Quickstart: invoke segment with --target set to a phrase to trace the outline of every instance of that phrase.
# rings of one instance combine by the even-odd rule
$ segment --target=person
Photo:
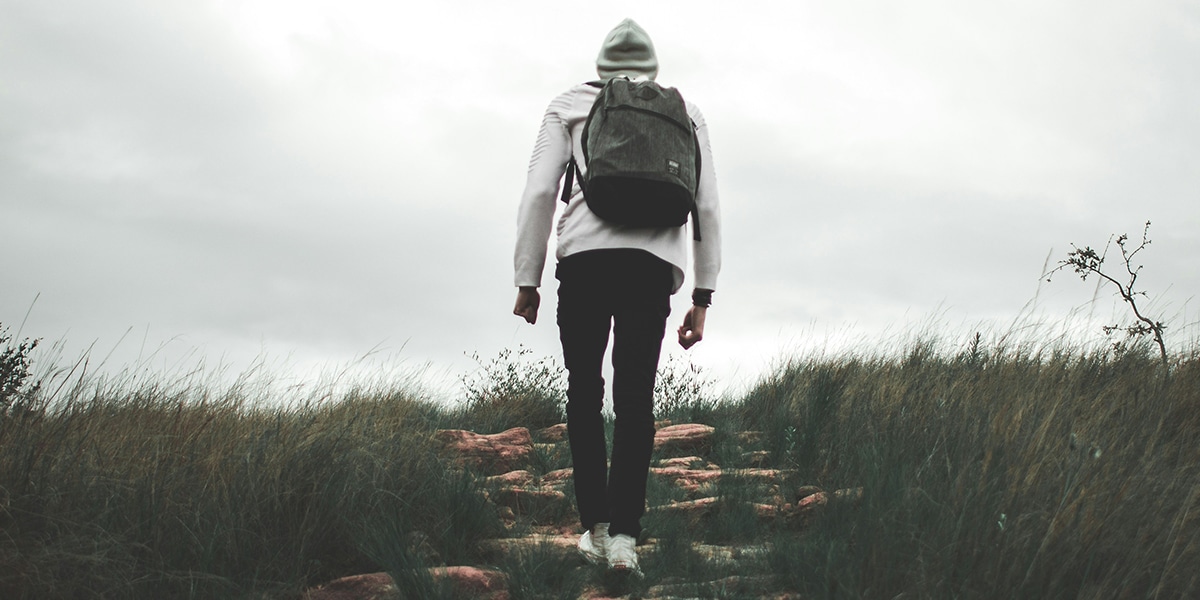
[[[558,281],[557,321],[568,382],[566,413],[577,509],[583,530],[578,549],[588,561],[641,576],[635,548],[645,507],[646,486],[654,439],[653,388],[672,295],[682,287],[691,242],[694,280],[693,302],[676,333],[684,350],[703,340],[708,309],[720,267],[720,223],[717,191],[706,122],[694,103],[687,103],[688,113],[694,123],[701,153],[701,173],[695,200],[703,241],[694,241],[686,226],[663,228],[633,228],[609,223],[592,213],[576,185],[558,221],[555,276]],[[586,171],[581,144],[583,126],[599,90],[583,82],[556,97],[548,106],[535,144],[520,205],[514,261],[517,297],[513,313],[535,324],[541,302],[539,290],[558,198],[559,183],[573,154],[581,170]],[[650,37],[636,22],[626,18],[605,37],[596,64],[601,81],[620,76],[633,80],[657,78],[658,62]],[[608,461],[603,417],[604,383],[601,366],[612,333],[612,398],[615,417],[610,468]]]

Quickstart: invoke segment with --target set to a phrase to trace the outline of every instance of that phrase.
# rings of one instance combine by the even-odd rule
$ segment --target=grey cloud
[[[0,322],[18,322],[39,292],[26,334],[55,337],[69,330],[76,345],[109,344],[129,327],[231,355],[281,347],[315,359],[345,360],[382,343],[439,363],[463,365],[463,353],[526,343],[542,354],[555,354],[552,275],[547,274],[542,319],[532,329],[511,316],[511,252],[516,207],[541,113],[558,88],[577,82],[562,65],[573,60],[588,78],[595,44],[568,52],[569,35],[527,45],[473,23],[469,35],[449,31],[441,52],[417,57],[418,38],[397,53],[341,33],[292,39],[300,71],[274,77],[209,6],[144,2],[81,3],[8,6],[0,35],[9,51],[0,53],[0,255],[11,257],[0,292]],[[656,39],[684,59],[674,72],[704,109],[712,133],[725,216],[726,255],[706,361],[734,366],[739,357],[720,348],[722,337],[742,349],[781,343],[781,333],[861,322],[880,329],[948,307],[969,319],[1017,315],[1033,297],[1060,314],[1090,301],[1093,288],[1064,277],[1038,287],[1046,253],[1063,256],[1071,243],[1101,245],[1110,233],[1137,233],[1146,218],[1155,222],[1143,280],[1164,306],[1183,307],[1198,289],[1195,184],[1200,162],[1200,78],[1190,60],[1197,44],[1188,17],[1146,16],[1106,50],[1104,35],[1116,27],[1101,18],[1096,33],[1058,32],[1076,6],[1028,31],[1006,21],[1000,8],[954,8],[950,25],[938,32],[899,9],[863,24],[846,16],[813,58],[802,36],[770,52],[772,24],[744,15],[729,31],[754,34],[754,44],[731,44],[716,58],[704,39]],[[872,44],[884,49],[902,97],[875,96],[858,75],[817,67],[848,52],[870,65]],[[852,128],[866,110],[878,110],[877,123],[910,132],[895,139]],[[989,21],[997,25],[975,46],[958,45]],[[845,32],[866,46],[833,44]],[[766,108],[745,93],[767,95]],[[888,123],[915,115],[927,121]]]

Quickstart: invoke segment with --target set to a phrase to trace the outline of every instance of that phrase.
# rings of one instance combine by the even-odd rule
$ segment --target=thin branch
[[[1119,325],[1105,326],[1101,329],[1108,335],[1122,329],[1128,338],[1151,335],[1158,347],[1164,366],[1168,366],[1169,362],[1163,333],[1167,326],[1161,322],[1151,319],[1144,315],[1136,304],[1137,296],[1148,297],[1146,292],[1134,289],[1143,265],[1133,266],[1134,257],[1152,243],[1148,236],[1150,221],[1146,221],[1141,243],[1131,250],[1127,247],[1128,235],[1122,234],[1115,238],[1115,242],[1120,251],[1124,269],[1129,275],[1127,283],[1123,283],[1103,270],[1103,266],[1114,240],[1111,236],[1105,246],[1103,253],[1097,253],[1091,246],[1078,247],[1072,244],[1073,250],[1049,272],[1045,275],[1048,282],[1056,272],[1071,267],[1085,282],[1089,275],[1095,275],[1115,285],[1123,301],[1129,305],[1136,319],[1139,323],[1125,327]]]

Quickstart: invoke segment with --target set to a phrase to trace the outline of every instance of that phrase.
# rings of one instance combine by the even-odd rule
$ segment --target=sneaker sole
[[[588,563],[593,565],[606,564],[606,558],[602,556],[579,549],[578,552],[581,557]]]
[[[616,565],[614,566],[609,566],[609,571],[615,573],[625,576],[631,576],[640,579],[645,576],[639,568],[632,568],[626,565]]]

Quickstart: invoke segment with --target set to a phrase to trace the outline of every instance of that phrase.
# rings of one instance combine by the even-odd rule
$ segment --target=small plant
[[[452,588],[444,581],[436,581],[429,569],[436,566],[429,558],[429,552],[422,552],[421,543],[426,541],[420,531],[406,531],[396,520],[375,517],[369,526],[363,527],[359,543],[360,549],[383,568],[392,579],[402,597],[409,598],[449,599],[454,597]]]
[[[658,578],[673,576],[695,579],[704,573],[706,565],[704,559],[693,549],[698,540],[695,535],[698,528],[688,523],[686,516],[659,510],[655,525],[656,539],[647,568]]]
[[[984,348],[982,340],[982,333],[977,331],[970,340],[966,348],[958,353],[955,358],[959,362],[965,366],[974,369],[984,368],[988,361],[988,356],[986,348]]]
[[[432,492],[433,505],[443,508],[440,517],[425,517],[432,526],[431,536],[435,547],[449,564],[467,564],[474,558],[477,542],[481,539],[497,536],[503,532],[503,527],[494,508],[490,506],[484,493],[483,481],[474,474],[464,471],[447,471],[445,477]]]
[[[1147,297],[1146,292],[1134,288],[1143,265],[1133,266],[1134,257],[1151,243],[1147,233],[1151,223],[1147,221],[1144,228],[1142,239],[1139,245],[1131,249],[1127,245],[1129,238],[1125,233],[1115,238],[1115,242],[1120,251],[1125,274],[1111,275],[1102,270],[1109,250],[1114,240],[1111,237],[1101,253],[1088,246],[1080,248],[1072,244],[1073,251],[1069,252],[1065,260],[1059,261],[1058,266],[1047,274],[1047,282],[1058,271],[1071,268],[1085,281],[1089,275],[1095,275],[1116,286],[1123,301],[1129,305],[1137,322],[1126,326],[1116,324],[1102,327],[1106,336],[1118,331],[1125,332],[1126,340],[1138,339],[1150,335],[1158,347],[1164,367],[1169,363],[1163,335],[1166,325],[1144,315],[1137,304],[1138,297]],[[1114,349],[1119,351],[1125,349],[1126,341],[1120,341],[1114,344]],[[1123,283],[1117,277],[1125,280],[1127,275],[1127,280]]]
[[[12,344],[7,328],[0,325],[0,359],[0,416],[6,415],[20,400],[38,389],[39,384],[35,383],[31,388],[25,389],[30,373],[29,369],[31,362],[30,353],[38,346],[39,341],[26,339],[18,344]]]
[[[788,425],[783,430],[783,456],[785,463],[789,468],[795,468],[799,466],[799,462],[796,451],[800,441],[800,436],[796,426]]]
[[[563,599],[574,599],[579,597],[587,582],[588,569],[580,565],[574,553],[563,553],[560,549],[547,544],[540,544],[505,555],[499,569],[507,575],[509,597],[515,600],[533,599],[540,600]]]
[[[768,495],[767,485],[752,481],[733,473],[726,473],[717,481],[716,490],[718,501],[706,522],[703,537],[706,542],[714,544],[745,543],[758,540],[767,530],[767,523],[758,516],[754,503]]]
[[[710,412],[715,402],[710,392],[712,381],[700,366],[685,360],[676,355],[671,355],[657,370],[654,389],[655,415],[657,419],[680,418],[691,421],[696,419],[698,415],[690,413]]]
[[[532,350],[521,345],[515,353],[509,349],[502,349],[494,359],[484,362],[476,352],[470,355],[480,366],[480,370],[462,379],[466,392],[466,413],[471,426],[479,430],[500,430],[515,426],[534,428],[545,427],[563,422],[566,398],[563,367],[550,357],[532,360]]]

